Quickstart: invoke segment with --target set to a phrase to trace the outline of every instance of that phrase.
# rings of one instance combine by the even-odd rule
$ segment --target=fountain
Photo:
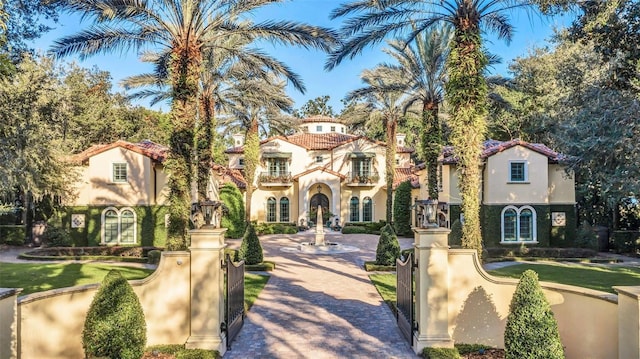
[[[299,244],[297,248],[282,248],[281,250],[289,252],[300,252],[312,254],[336,254],[357,251],[358,247],[343,245],[339,243],[326,241],[325,238],[324,223],[322,213],[322,207],[318,205],[315,234],[315,242],[303,242]]]

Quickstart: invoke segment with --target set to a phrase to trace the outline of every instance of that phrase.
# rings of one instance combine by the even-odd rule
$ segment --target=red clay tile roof
[[[233,169],[227,168],[213,163],[212,167],[213,171],[218,173],[222,173],[221,180],[222,184],[229,183],[234,183],[238,188],[242,189],[246,189],[246,181],[244,177],[244,171],[240,169]]]
[[[327,116],[321,115],[315,115],[300,120],[301,123],[305,123],[324,122],[337,123],[341,123],[343,122],[339,119]]]
[[[342,180],[346,177],[346,176],[332,170],[319,166],[315,167],[305,171],[304,171],[298,174],[293,177],[293,180],[296,180],[303,176],[316,171],[320,171],[328,173],[338,177]]]
[[[395,189],[403,182],[409,180],[411,184],[412,188],[420,188],[419,179],[417,175],[413,173],[413,168],[396,168],[395,170],[393,182],[393,189]]]
[[[484,141],[483,150],[481,154],[481,158],[486,158],[508,149],[519,145],[548,157],[549,161],[555,164],[565,156],[556,152],[546,146],[546,145],[538,143],[531,143],[518,139],[513,139],[509,141],[490,140]],[[457,163],[457,159],[454,154],[454,150],[452,146],[445,146],[442,151],[444,164],[453,164]]]
[[[121,140],[108,144],[104,144],[94,145],[81,152],[70,157],[70,161],[76,163],[85,163],[89,158],[106,151],[117,147],[121,147],[143,155],[148,157],[155,161],[162,163],[169,153],[169,148],[165,146],[158,144],[148,140],[144,140],[138,143],[133,143]]]
[[[268,142],[278,139],[291,143],[306,149],[307,150],[331,150],[342,145],[361,139],[373,142],[382,146],[386,146],[386,143],[381,141],[372,140],[363,136],[359,136],[332,132],[330,133],[298,133],[288,136],[275,136],[261,141],[261,145]],[[225,153],[232,154],[240,154],[244,153],[244,148],[240,146],[236,146],[226,150]],[[399,146],[396,150],[397,153],[411,153],[415,151],[412,148]]]

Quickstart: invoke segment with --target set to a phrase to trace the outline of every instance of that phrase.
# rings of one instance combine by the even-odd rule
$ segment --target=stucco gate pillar
[[[414,333],[413,348],[416,354],[420,353],[426,347],[441,347],[452,348],[454,343],[448,331],[448,293],[449,289],[448,278],[448,235],[451,230],[444,228],[414,228],[415,235],[414,239],[415,259],[417,263],[417,271],[415,275],[415,319],[417,323],[417,329]]]
[[[191,240],[191,285],[190,318],[190,336],[185,344],[187,349],[198,349],[217,350],[222,356],[226,351],[226,335],[221,329],[221,324],[224,320],[224,274],[222,268],[222,262],[224,258],[224,250],[226,246],[224,239],[225,228],[205,228],[190,230]]]

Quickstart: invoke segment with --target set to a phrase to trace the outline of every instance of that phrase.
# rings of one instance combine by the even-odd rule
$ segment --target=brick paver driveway
[[[333,255],[322,255],[284,252],[281,247],[294,247],[302,241],[313,241],[313,233],[302,235],[271,235],[261,237],[265,258],[277,261],[277,268],[247,316],[243,328],[224,358],[407,358],[417,358],[400,333],[390,310],[382,300],[362,267],[364,260],[374,260],[378,236],[369,235],[347,235],[327,234],[327,240],[358,247],[360,251]],[[401,238],[401,248],[411,247],[413,238]],[[239,246],[238,241],[230,241],[231,248]]]

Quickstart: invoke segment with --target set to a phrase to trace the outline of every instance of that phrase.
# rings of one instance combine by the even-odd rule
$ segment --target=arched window
[[[362,208],[363,216],[363,222],[371,222],[372,220],[372,201],[370,197],[365,197],[363,200],[363,210]]]
[[[289,210],[289,199],[286,197],[282,197],[280,200],[280,222],[288,222],[290,221]]]
[[[136,226],[136,212],[131,208],[127,207],[119,210],[113,207],[109,207],[104,210],[102,214],[102,243],[107,245],[112,244],[135,244],[137,235]]]
[[[276,222],[276,200],[274,197],[270,197],[267,201],[266,217],[266,221],[269,222]]]
[[[536,235],[536,212],[532,207],[528,206],[517,208],[513,206],[508,206],[503,209],[501,216],[502,242],[534,242],[537,240]]]
[[[353,222],[357,222],[360,220],[359,209],[359,201],[358,197],[353,197],[351,198],[350,203],[350,221]]]

